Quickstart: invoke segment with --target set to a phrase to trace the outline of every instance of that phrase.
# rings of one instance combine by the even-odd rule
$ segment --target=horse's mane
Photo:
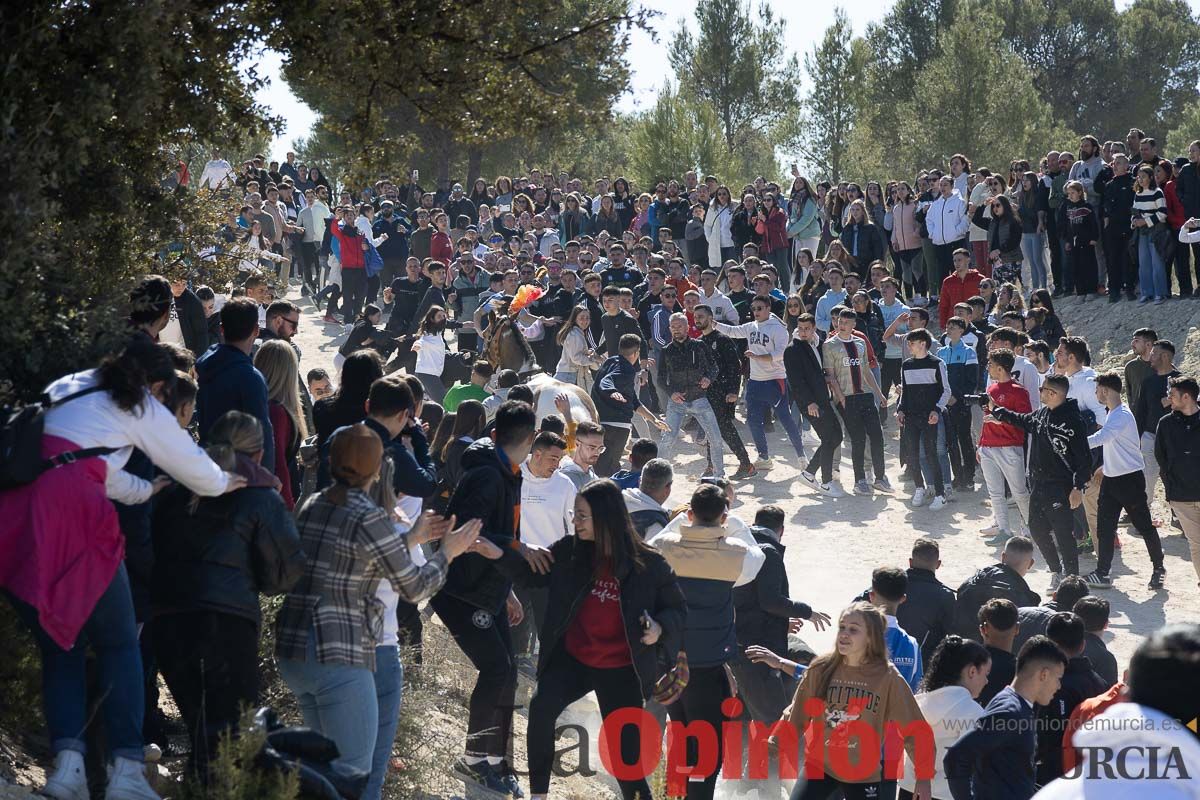
[[[489,363],[497,370],[504,368],[502,347],[506,333],[510,335],[522,352],[524,361],[531,365],[536,363],[536,358],[528,342],[513,319],[505,315],[497,315],[491,323],[494,327],[494,333],[490,336],[486,352],[486,357]]]

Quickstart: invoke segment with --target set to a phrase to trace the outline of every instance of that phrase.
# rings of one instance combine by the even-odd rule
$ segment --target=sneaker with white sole
[[[932,511],[941,511],[946,505],[946,499],[942,496],[936,496],[930,504],[929,509]]]
[[[875,480],[873,487],[876,491],[887,493],[892,493],[894,490],[886,476]]]
[[[1060,585],[1062,581],[1062,574],[1058,572],[1052,572],[1050,578],[1050,591],[1055,591]]]
[[[801,481],[811,488],[818,491],[822,490],[822,486],[815,475],[806,471],[802,471],[798,476]]]
[[[926,500],[926,492],[924,487],[918,487],[912,492],[911,503],[914,508],[923,506]]]
[[[871,485],[864,479],[856,482],[854,485],[853,490],[854,494],[863,496],[872,494]]]
[[[827,496],[833,498],[843,498],[848,495],[840,484],[836,482],[832,482],[821,486],[821,491]]]
[[[1085,582],[1089,588],[1100,589],[1107,589],[1113,586],[1111,579],[1106,575],[1094,571],[1084,577]]]
[[[112,768],[105,796],[106,800],[161,800],[160,795],[155,792],[146,780],[144,764],[140,761],[122,758],[116,758]]]
[[[757,470],[769,470],[774,466],[770,456],[766,455],[767,456],[760,456],[758,460],[753,464]]]
[[[56,800],[89,800],[89,793],[83,754],[73,750],[64,750],[57,753],[54,772],[47,778],[46,786],[41,791],[42,796]]]
[[[990,538],[1005,533],[1005,530],[996,525],[992,525],[986,528],[981,529],[979,533],[981,537]]]

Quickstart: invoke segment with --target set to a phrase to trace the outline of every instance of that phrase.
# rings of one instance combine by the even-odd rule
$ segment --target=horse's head
[[[498,329],[492,337],[486,352],[487,359],[496,372],[509,368],[521,375],[538,369],[535,356],[524,337],[516,326],[515,322],[509,319],[502,319],[495,323]]]

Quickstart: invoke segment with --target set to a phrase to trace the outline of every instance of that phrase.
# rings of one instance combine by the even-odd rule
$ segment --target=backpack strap
[[[42,461],[40,471],[45,471],[70,464],[82,459],[103,456],[116,452],[120,448],[108,447],[92,447],[71,451],[67,451]],[[50,400],[48,395],[43,395],[43,405],[47,409],[61,405],[78,398],[101,391],[103,387],[97,384],[66,396],[57,400]]]

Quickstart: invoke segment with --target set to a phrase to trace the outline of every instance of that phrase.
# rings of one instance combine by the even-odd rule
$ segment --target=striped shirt
[[[1167,222],[1167,215],[1165,195],[1161,189],[1156,188],[1151,190],[1136,193],[1132,219],[1141,218],[1151,225],[1161,224]]]
[[[943,413],[952,395],[946,365],[942,360],[935,356],[927,354],[919,359],[911,357],[904,360],[901,366],[901,379],[902,389],[899,410],[908,415],[926,416],[935,409]]]
[[[345,505],[334,505],[322,492],[312,496],[304,503],[297,520],[303,547],[310,559],[303,577],[287,595],[277,617],[276,657],[304,662],[310,634],[315,636],[318,663],[374,668],[375,647],[384,632],[383,604],[375,594],[381,579],[386,578],[401,597],[413,604],[434,594],[444,584],[448,565],[444,553],[438,552],[419,568],[412,561],[405,538],[397,534],[385,511],[361,490],[350,490]]]
[[[871,391],[863,376],[864,370],[868,368],[867,343],[862,339],[853,336],[850,340],[844,340],[836,335],[826,340],[822,347],[821,360],[827,372],[831,373],[845,396],[863,394]]]

